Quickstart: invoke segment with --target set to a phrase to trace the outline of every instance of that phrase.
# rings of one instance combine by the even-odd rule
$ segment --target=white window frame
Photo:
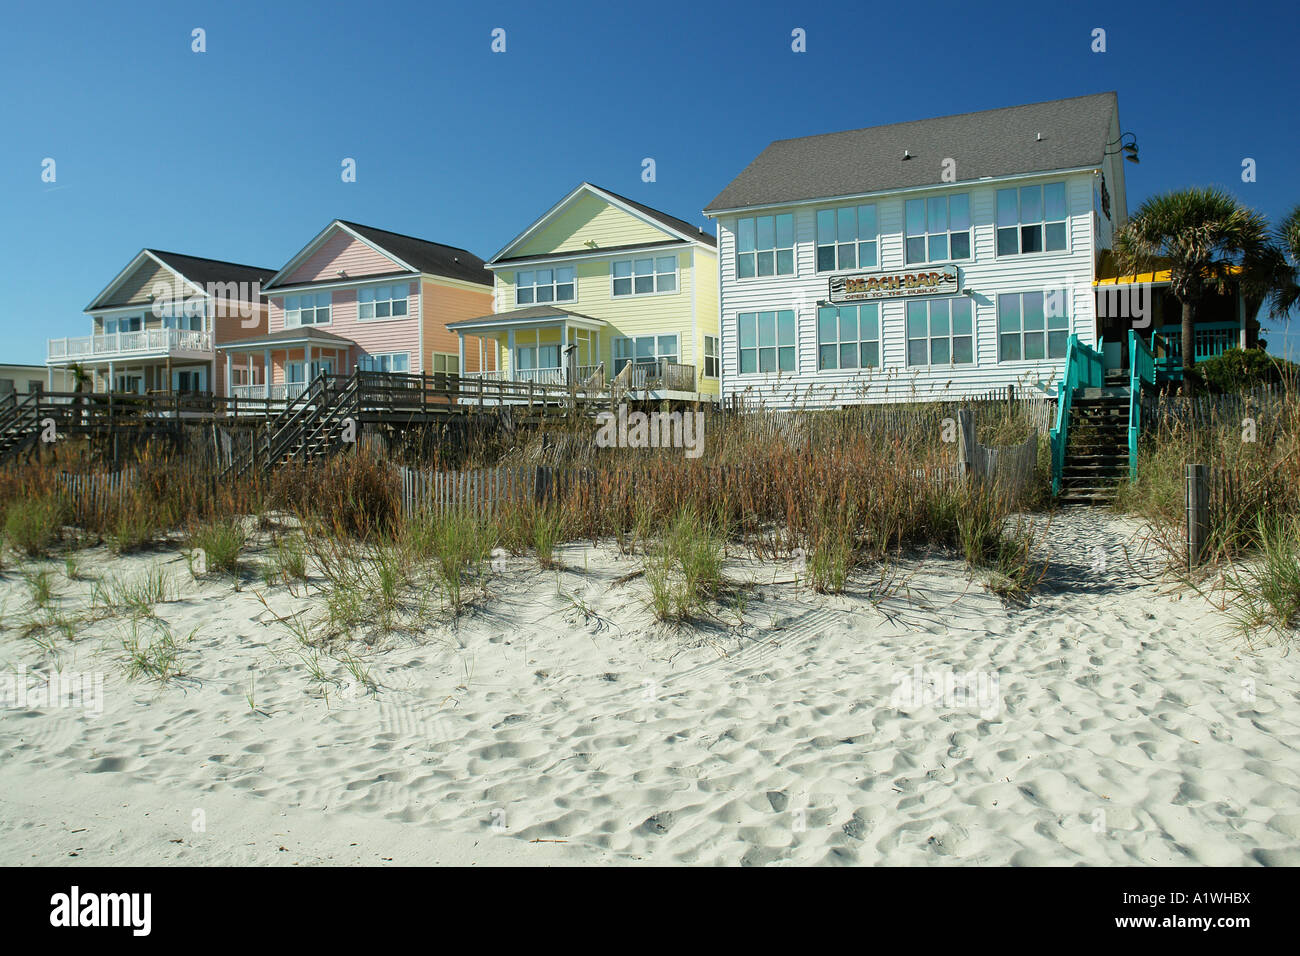
[[[1069,184],[1065,180],[1027,185],[998,188],[994,196],[994,250],[996,258],[1055,256],[1068,255],[1071,249],[1069,195]],[[1041,218],[1027,223],[1023,218],[1022,203],[1024,191],[1038,189],[1040,196]],[[1047,219],[1047,188],[1058,186],[1063,190],[1064,211],[1062,219]],[[1014,193],[1016,200],[1016,220],[1014,224],[1002,224],[1000,215],[1001,195],[1009,192]],[[1028,252],[1022,251],[1025,228],[1037,228],[1041,231],[1042,249]],[[1047,228],[1054,225],[1062,225],[1064,236],[1064,248],[1047,250]],[[1000,233],[1007,229],[1015,229],[1016,251],[1003,252],[1000,248]]]
[[[816,319],[817,372],[859,371],[865,369],[880,369],[883,361],[881,334],[880,302],[865,302],[823,306],[817,308]],[[853,310],[856,332],[854,338],[840,337],[844,330],[841,323],[842,313]],[[822,322],[827,313],[834,312],[836,322],[834,342],[823,339]],[[875,321],[875,336],[863,336],[862,314],[865,310]],[[850,344],[854,346],[855,365],[844,367],[841,360],[843,347]],[[866,365],[862,363],[862,346],[875,345],[876,359],[874,364]],[[823,365],[822,349],[829,346],[835,347],[835,366]]]
[[[618,375],[626,364],[631,363],[648,367],[657,366],[661,359],[668,359],[675,363],[680,363],[681,357],[680,349],[682,337],[677,333],[651,333],[635,336],[622,336],[614,338],[612,346],[613,374]],[[637,343],[649,339],[653,347],[653,354],[645,356],[638,355]],[[663,347],[663,339],[673,339],[673,346],[671,351]]]
[[[357,368],[366,371],[401,374],[410,374],[410,354],[406,350],[396,352],[364,354],[358,357]],[[404,368],[380,367],[386,364],[391,364],[392,360],[401,358]]]
[[[753,376],[789,374],[796,374],[799,370],[798,339],[798,312],[792,309],[782,309],[737,313],[736,318],[737,352],[737,374],[743,376]],[[773,316],[774,344],[769,346],[762,345],[762,326],[765,316]],[[788,315],[791,320],[791,340],[787,345],[781,342],[782,317]],[[754,346],[743,346],[745,326],[752,318],[754,327]],[[774,367],[766,370],[762,368],[763,352],[772,350],[775,361]],[[789,349],[793,359],[792,368],[781,369],[781,353]],[[754,371],[743,371],[744,357],[747,352],[754,352]]]
[[[621,258],[610,261],[610,298],[630,298],[677,294],[680,290],[680,261],[676,251],[666,255],[661,254],[639,255]],[[636,290],[637,280],[649,278],[652,286],[650,291],[641,292]],[[660,279],[671,275],[673,284],[672,289],[660,289]],[[659,265],[664,260],[671,260],[673,268],[670,272],[659,272]],[[649,262],[651,269],[649,273],[636,271],[643,262]],[[624,276],[617,275],[617,269],[621,266],[630,266],[630,272]],[[629,291],[623,292],[618,291],[618,282],[629,282]]]
[[[904,355],[909,368],[937,368],[974,367],[978,364],[977,343],[975,333],[975,305],[969,296],[933,297],[907,300],[904,313]],[[948,311],[948,330],[946,334],[934,334],[934,305],[946,302]],[[925,314],[925,336],[913,336],[910,326],[911,312],[924,306]],[[969,331],[959,334],[955,331],[954,310],[959,306],[968,311]],[[954,357],[956,352],[955,342],[959,339],[970,339],[970,361],[956,361]],[[925,362],[913,362],[911,354],[911,343],[925,341]],[[934,358],[934,342],[947,342],[948,360],[936,362]]]
[[[736,280],[741,281],[759,280],[798,275],[796,221],[793,213],[775,213],[766,215],[738,217],[735,224],[735,247],[733,251],[733,264]],[[772,220],[772,246],[758,246],[760,225],[765,220]],[[742,249],[742,236],[746,223],[752,224],[754,249]],[[772,254],[773,271],[766,274],[759,272],[760,255]],[[786,246],[780,244],[781,220],[790,220],[790,244]],[[742,257],[753,257],[754,271],[749,275],[742,275],[741,264]],[[779,271],[781,253],[789,251],[790,271]]]
[[[308,326],[314,327],[332,324],[332,292],[327,291],[310,293],[293,293],[284,295],[281,302],[285,328],[296,328]],[[305,323],[301,322],[301,316],[304,310],[300,300],[309,295],[312,299],[312,304],[309,309],[313,315],[313,322]],[[326,315],[325,321],[317,321],[319,314],[323,310]],[[298,303],[294,308],[288,307],[291,299]],[[290,322],[290,315],[295,317],[294,321]],[[320,304],[323,298],[324,305]]]
[[[909,266],[951,262],[968,263],[974,261],[973,225],[970,192],[955,192],[923,197],[913,197],[904,199],[903,220],[903,242],[904,264]],[[952,217],[951,200],[963,196],[966,202],[966,217],[967,225],[965,229],[951,229]],[[915,233],[909,231],[908,218],[908,206],[914,203],[921,203],[923,220],[923,231]],[[944,221],[947,225],[942,229],[930,230],[931,204],[940,201],[944,204]],[[918,260],[911,259],[908,253],[908,239],[923,239],[925,246],[925,257]],[[952,253],[952,239],[953,235],[965,235],[967,239],[967,256],[955,258]],[[930,256],[931,240],[941,236],[945,239],[947,255],[934,258]]]
[[[879,211],[875,202],[824,208],[817,211],[814,216],[814,271],[820,274],[852,270],[863,271],[879,270],[880,266],[879,245]],[[841,240],[840,235],[841,218],[847,214],[853,214],[853,238]],[[868,238],[864,238],[862,230],[862,210],[870,209],[875,225]],[[834,233],[827,242],[822,230],[823,216],[829,215],[833,218]],[[833,249],[835,264],[828,269],[821,266],[821,253],[823,249]],[[841,265],[842,248],[850,247],[854,250],[855,265]],[[869,247],[874,262],[868,265],[862,265],[864,247]]]
[[[1007,293],[998,293],[995,299],[997,359],[999,364],[1055,362],[1063,360],[1067,351],[1071,326],[1070,310],[1072,303],[1068,288],[1055,289],[1038,289]],[[1024,304],[1026,296],[1042,296],[1044,323],[1042,328],[1044,353],[1042,358],[1026,358],[1026,336],[1038,333],[1038,328],[1026,332],[1024,320]],[[1003,331],[1003,299],[1017,299],[1018,329],[1011,331]],[[1015,358],[1003,358],[1002,341],[1004,336],[1017,336],[1019,344],[1019,355]],[[1052,333],[1063,337],[1059,355],[1052,355],[1050,345]],[[1057,301],[1061,303],[1064,315],[1050,315],[1049,311]],[[1056,326],[1052,326],[1052,320],[1060,320]]]
[[[119,332],[127,333],[145,330],[145,312],[122,315],[104,316],[101,323],[102,334],[110,335]],[[133,328],[121,328],[121,323],[137,320],[139,324]],[[113,323],[113,329],[109,329],[109,322]]]
[[[559,303],[573,303],[577,301],[577,265],[556,264],[549,267],[539,266],[516,270],[513,277],[513,287],[516,306],[551,305]],[[537,289],[551,289],[551,299],[540,302],[537,297]],[[539,272],[551,272],[551,282],[547,284],[537,282],[536,277]],[[559,298],[560,286],[572,286],[573,295],[563,299]],[[572,279],[561,283],[558,274],[560,270],[572,271]],[[531,300],[521,302],[520,291],[524,288],[531,289]],[[525,286],[521,281],[522,276],[532,276],[534,280]]]
[[[719,336],[706,334],[703,338],[703,352],[702,375],[707,378],[719,378],[721,371],[721,352]],[[711,365],[713,370],[709,371]]]
[[[406,319],[410,317],[410,282],[389,285],[365,286],[357,288],[357,321],[362,322],[382,322]],[[390,314],[382,316],[377,314],[381,306],[386,306]],[[361,314],[366,306],[370,306],[371,316]],[[398,315],[393,308],[400,303],[403,311]],[[373,297],[363,302],[362,295],[368,293]],[[400,295],[396,294],[405,291]]]

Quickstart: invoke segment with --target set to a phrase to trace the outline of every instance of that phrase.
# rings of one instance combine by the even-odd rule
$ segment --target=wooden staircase
[[[9,393],[0,402],[0,464],[15,459],[20,454],[34,445],[39,435],[39,393],[29,393],[20,398],[14,393]]]
[[[1114,501],[1120,483],[1128,478],[1130,471],[1128,436],[1130,393],[1127,373],[1107,371],[1102,388],[1081,388],[1073,399],[1058,501],[1062,503],[1105,505]]]
[[[323,372],[278,415],[267,424],[263,435],[255,439],[251,451],[235,461],[226,470],[222,476],[241,477],[260,467],[264,474],[269,474],[278,467],[292,461],[319,461],[339,450],[346,442],[351,428],[354,438],[360,434],[359,416],[363,373],[356,372],[346,379]]]

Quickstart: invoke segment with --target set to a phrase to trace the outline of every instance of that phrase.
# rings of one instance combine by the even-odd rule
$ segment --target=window
[[[576,290],[576,272],[574,266],[563,266],[550,269],[541,269],[521,271],[516,274],[516,305],[526,305],[575,300]]]
[[[107,318],[103,319],[103,329],[105,334],[113,334],[119,332],[127,332],[140,331],[143,327],[143,315],[126,316]]]
[[[816,267],[818,272],[859,268],[871,268],[877,266],[877,221],[875,204],[818,210],[816,220]]]
[[[15,386],[15,381],[12,379],[0,379],[0,395],[12,393],[16,391]]]
[[[905,205],[906,235],[906,262],[910,264],[963,259],[970,259],[971,253],[969,193],[908,200]]]
[[[794,274],[794,214],[741,218],[737,220],[736,274],[738,278]]]
[[[362,320],[381,319],[406,316],[408,311],[409,282],[396,285],[360,288],[358,292],[358,318]]]
[[[616,376],[626,364],[632,363],[640,365],[656,365],[661,359],[674,363],[679,362],[678,339],[677,334],[666,334],[618,338],[614,339],[614,356],[613,371]]]
[[[825,370],[878,367],[880,363],[879,330],[879,303],[865,303],[860,305],[828,306],[818,309],[818,369]]]
[[[45,385],[41,380],[28,380],[27,385],[27,392],[30,393],[36,392],[44,389]]]
[[[761,372],[792,372],[796,370],[795,325],[795,314],[793,310],[738,314],[739,362],[739,372],[743,374]]]
[[[967,364],[974,362],[972,304],[970,298],[964,297],[908,301],[906,312],[907,360],[909,366],[932,365]]]
[[[442,353],[432,353],[431,370],[435,373],[459,374],[459,356],[456,354]]]
[[[560,345],[543,345],[541,346],[522,346],[517,348],[518,364],[519,370],[532,370],[540,368],[549,369],[560,369]]]
[[[1066,226],[1066,191],[1064,182],[1018,188],[997,190],[997,255],[1009,255],[1042,252],[1064,251],[1067,247]]]
[[[286,295],[283,301],[286,328],[310,325],[329,324],[331,315],[331,294],[326,292],[312,294]]]
[[[1063,359],[1066,354],[1069,332],[1069,321],[1066,292],[1061,289],[1047,292],[1034,292],[999,294],[998,303],[999,361]]]
[[[720,372],[720,358],[719,341],[718,336],[704,335],[704,355],[703,376],[717,378]]]
[[[363,371],[405,373],[409,372],[409,353],[401,352],[399,353],[391,353],[363,355],[358,359],[358,368]]]
[[[678,287],[677,256],[666,256],[641,258],[614,262],[611,266],[613,285],[612,292],[614,296],[624,296],[676,291]]]

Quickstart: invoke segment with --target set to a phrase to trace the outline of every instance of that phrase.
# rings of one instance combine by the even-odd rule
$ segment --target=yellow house
[[[721,369],[718,309],[718,267],[715,236],[696,226],[584,181],[486,263],[494,278],[494,314],[448,324],[460,340],[460,367],[466,370],[466,336],[478,339],[471,347],[497,351],[496,371],[468,373],[464,377],[564,385],[574,381],[586,387],[616,386],[635,399],[718,401]],[[480,359],[478,369],[492,367]]]

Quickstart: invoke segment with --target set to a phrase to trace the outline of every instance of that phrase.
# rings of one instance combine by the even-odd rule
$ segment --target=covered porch
[[[447,328],[458,336],[460,368],[466,369],[467,335],[478,339],[480,369],[484,367],[492,349],[496,352],[496,371],[464,372],[462,378],[553,386],[575,386],[603,389],[607,377],[602,355],[612,336],[610,326],[604,320],[549,306],[538,306],[452,323]]]
[[[1170,273],[1166,270],[1146,273],[1105,275],[1094,281],[1099,339],[1103,342],[1106,369],[1129,369],[1130,363],[1128,330],[1132,329],[1154,357],[1157,379],[1163,381],[1180,381],[1182,377],[1182,306],[1171,290]],[[1197,305],[1193,318],[1194,363],[1199,363],[1218,356],[1232,348],[1251,348],[1257,346],[1260,326],[1251,314],[1236,282],[1223,294],[1208,293]]]
[[[227,393],[233,397],[282,401],[290,401],[298,397],[321,371],[331,374],[348,374],[361,351],[352,340],[317,329],[305,327],[285,330],[265,336],[240,340],[224,345]]]

